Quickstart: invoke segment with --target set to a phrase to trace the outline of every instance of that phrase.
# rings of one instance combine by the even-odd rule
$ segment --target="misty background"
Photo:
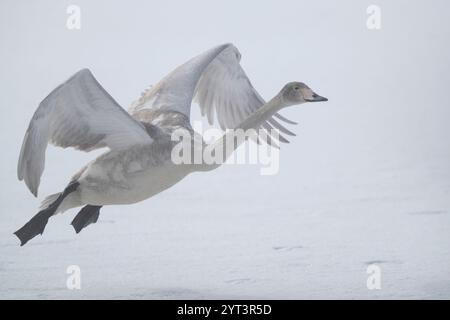
[[[1,131],[0,298],[346,298],[450,298],[450,115],[448,93],[450,78],[450,4],[446,1],[329,1],[85,1],[0,1],[0,81]],[[290,107],[280,113],[300,124],[289,128],[297,134],[288,145],[281,145],[279,174],[261,177],[258,165],[228,165],[208,174],[195,173],[170,189],[139,204],[103,208],[99,222],[76,236],[70,225],[75,209],[50,220],[43,237],[37,237],[22,249],[13,233],[34,215],[44,196],[62,190],[74,172],[101,152],[86,153],[49,147],[37,200],[16,177],[16,166],[24,133],[39,102],[59,84],[81,68],[89,68],[100,83],[124,108],[179,64],[212,47],[230,41],[242,52],[241,64],[258,92],[268,100],[290,81],[303,81],[329,102]],[[82,290],[66,289],[66,267],[78,264],[82,271]],[[368,290],[366,268],[374,263],[382,269],[382,290]],[[381,30],[368,30],[366,8],[374,3],[381,8]],[[78,5],[81,10],[81,30],[66,29],[68,5]],[[197,106],[193,105],[191,119],[201,119]]]

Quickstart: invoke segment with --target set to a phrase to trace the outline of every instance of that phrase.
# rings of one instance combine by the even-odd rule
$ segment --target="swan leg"
[[[13,233],[18,237],[21,242],[21,246],[25,245],[27,242],[36,236],[43,233],[47,223],[50,217],[54,215],[59,206],[67,195],[75,191],[79,185],[79,184],[76,180],[68,185],[55,201],[50,204],[47,208],[40,211],[21,228]]]
[[[96,223],[99,217],[99,213],[102,206],[86,205],[86,206],[82,208],[78,214],[76,215],[71,224],[74,228],[76,232],[77,233],[78,233],[84,228],[93,223]]]

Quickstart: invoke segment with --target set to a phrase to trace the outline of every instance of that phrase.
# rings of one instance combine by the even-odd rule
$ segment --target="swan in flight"
[[[272,145],[288,140],[282,135],[270,135],[274,131],[288,135],[294,135],[282,123],[296,124],[278,113],[282,108],[307,102],[328,101],[300,82],[287,83],[274,98],[267,102],[256,91],[239,63],[241,56],[237,48],[231,44],[224,44],[213,48],[193,58],[177,68],[148,90],[126,112],[103,88],[88,69],[81,70],[51,92],[39,105],[32,118],[25,134],[18,163],[18,179],[23,180],[33,195],[37,196],[41,177],[45,164],[45,153],[48,143],[64,148],[70,147],[87,152],[99,148],[108,147],[107,151],[89,163],[76,173],[62,192],[48,196],[41,204],[40,211],[15,234],[23,245],[38,234],[42,234],[50,217],[71,208],[83,207],[71,222],[77,233],[90,224],[98,220],[100,208],[105,205],[130,204],[147,199],[171,187],[192,172],[207,171],[217,168],[218,164],[175,164],[170,155],[175,143],[171,138],[173,131],[182,128],[194,134],[190,121],[190,107],[194,99],[200,107],[202,115],[212,124],[216,114],[221,129],[252,129],[269,132],[265,141]],[[229,130],[213,144],[222,147]],[[237,148],[237,143],[231,151],[226,150],[226,158]]]

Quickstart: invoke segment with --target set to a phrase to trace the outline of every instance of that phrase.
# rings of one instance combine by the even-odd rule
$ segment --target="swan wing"
[[[193,58],[177,68],[164,78],[160,82],[143,93],[142,97],[131,106],[130,113],[134,114],[144,109],[172,111],[177,111],[184,114],[189,118],[192,101],[197,102],[200,107],[202,115],[207,117],[209,123],[213,124],[216,117],[222,130],[234,128],[265,104],[264,100],[255,89],[240,64],[241,55],[236,47],[231,44],[225,44],[209,50]],[[263,124],[262,129],[267,130],[276,129],[285,134],[290,135],[295,135],[277,120],[289,123],[296,124],[277,113]],[[278,141],[287,142],[287,140],[280,134]]]
[[[24,180],[31,192],[36,196],[45,164],[45,153],[48,143],[64,148],[71,147],[79,150],[88,151],[103,147],[114,149],[124,148],[131,145],[151,143],[151,139],[142,125],[128,114],[106,91],[97,81],[88,69],[83,69],[52,91],[39,105],[30,122],[24,138],[18,163],[18,180]]]

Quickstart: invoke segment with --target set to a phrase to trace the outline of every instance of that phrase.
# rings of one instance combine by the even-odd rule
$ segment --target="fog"
[[[446,96],[450,79],[450,26],[448,1],[283,1],[114,1],[21,1],[3,0],[0,4],[0,67],[1,141],[0,290],[0,298],[72,298],[95,297],[120,298],[212,298],[216,297],[273,298],[347,297],[354,298],[449,298],[450,238],[450,106]],[[161,195],[132,206],[106,208],[102,212],[103,223],[89,227],[84,234],[75,235],[69,224],[73,210],[51,220],[43,237],[35,238],[32,246],[21,248],[12,233],[34,215],[43,196],[62,190],[74,172],[97,154],[48,147],[45,168],[37,200],[16,177],[17,158],[28,122],[40,102],[54,87],[85,66],[125,109],[140,95],[141,91],[196,54],[227,41],[236,45],[242,54],[241,64],[263,98],[270,99],[289,81],[301,81],[330,100],[326,103],[297,105],[280,112],[300,124],[288,128],[298,134],[280,150],[280,171],[274,176],[260,176],[258,165],[229,165],[209,174],[194,174]],[[74,293],[65,288],[65,267],[78,263],[87,276],[84,289]],[[372,292],[366,288],[366,265],[376,261],[384,267],[386,287]],[[81,11],[81,30],[71,30],[66,27],[68,5],[78,5]],[[380,8],[381,29],[368,29],[366,8],[374,3]],[[192,119],[201,119],[197,105],[192,106]]]

